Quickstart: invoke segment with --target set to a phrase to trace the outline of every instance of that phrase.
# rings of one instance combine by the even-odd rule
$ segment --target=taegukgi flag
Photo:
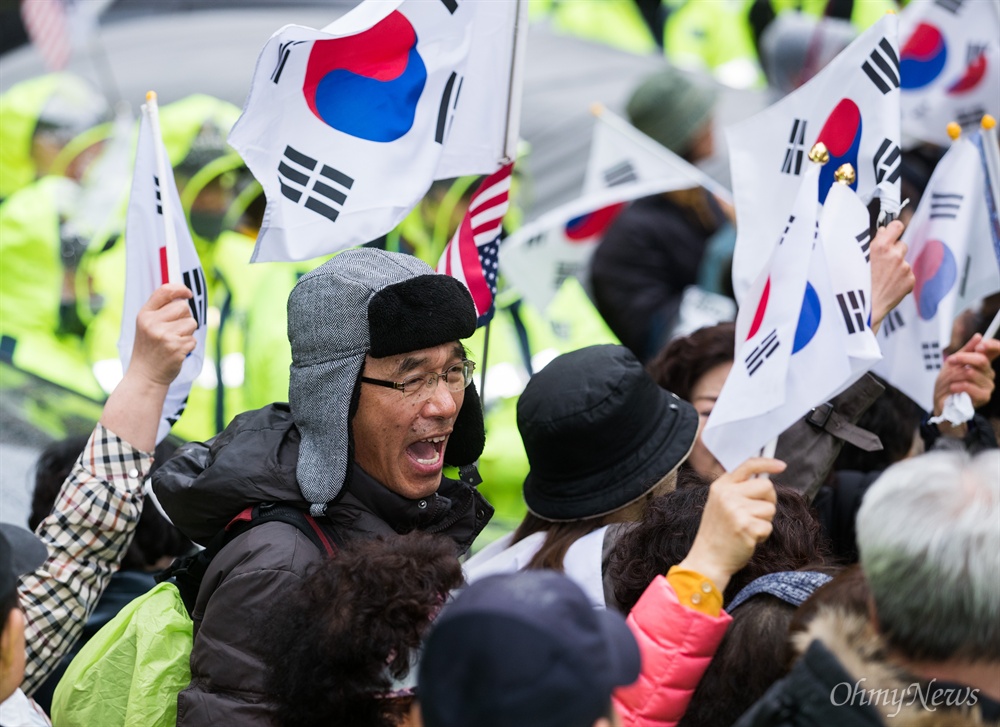
[[[956,316],[980,298],[1000,290],[1000,271],[990,228],[983,163],[973,133],[955,141],[937,166],[903,238],[908,247],[907,257],[915,276],[914,290],[882,322],[878,337],[885,357],[876,371],[927,411],[932,411],[934,382],[942,366]]]
[[[728,471],[746,459],[759,453],[763,447],[813,408],[848,386],[878,360],[878,350],[866,319],[870,300],[871,278],[857,240],[838,233],[823,241],[821,231],[831,232],[832,222],[820,221],[817,197],[820,166],[809,161],[794,207],[781,232],[774,251],[739,312],[736,329],[737,357],[702,434],[704,443]],[[830,266],[831,259],[842,257],[841,264]]]
[[[945,146],[950,142],[946,129],[948,123],[956,122],[965,127],[977,127],[986,113],[1000,118],[1000,3],[993,0],[911,0],[900,16],[900,60],[902,131],[904,140],[917,140]]]
[[[194,295],[188,302],[193,317],[199,326],[195,332],[196,346],[183,363],[179,374],[170,386],[164,403],[156,441],[161,441],[184,411],[191,385],[200,373],[205,355],[207,296],[205,276],[185,220],[175,182],[162,140],[154,133],[149,106],[143,104],[125,232],[126,258],[125,295],[120,336],[118,345],[123,371],[127,369],[133,349],[136,320],[139,311],[156,289],[167,282],[182,282]],[[176,241],[176,265],[174,273],[172,243],[168,238],[168,224]],[[166,173],[162,178],[158,172],[157,154]]]
[[[819,239],[833,298],[831,316],[842,324],[844,349],[851,363],[852,372],[859,375],[867,371],[881,359],[881,352],[872,327],[872,285],[870,248],[872,240],[868,208],[846,183],[836,183],[830,189],[820,214]]]
[[[703,172],[655,141],[609,110],[601,108],[597,113],[582,196],[551,211],[520,229],[505,241],[501,254],[501,267],[508,282],[539,310],[544,311],[555,297],[564,281],[571,276],[584,281],[591,257],[609,227],[628,202],[654,194],[702,186],[727,202],[731,202],[731,192]]]
[[[817,141],[825,143],[831,159],[823,168],[819,183],[819,202],[824,202],[837,168],[848,162],[856,171],[856,180],[851,186],[865,202],[876,196],[881,198],[883,209],[894,216],[900,208],[899,182],[901,173],[900,122],[900,67],[897,36],[898,17],[889,13],[873,25],[808,82],[761,113],[727,129],[738,233],[733,262],[733,284],[738,303],[745,305],[749,288],[770,256],[774,243],[769,231],[779,227],[785,218],[788,201],[794,198],[807,165],[808,152]]]
[[[474,2],[470,0],[368,0],[322,30],[289,25],[276,32],[261,51],[244,112],[230,134],[230,144],[237,149],[266,192],[267,206],[253,261],[302,260],[373,240],[390,231],[417,203],[435,179],[491,173],[506,159],[513,159],[518,136],[520,85],[525,28],[525,2]]]

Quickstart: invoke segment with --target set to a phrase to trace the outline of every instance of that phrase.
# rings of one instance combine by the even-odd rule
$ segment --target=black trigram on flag
[[[193,293],[193,297],[188,300],[189,309],[199,328],[205,325],[207,305],[207,286],[202,268],[200,266],[193,269],[185,271],[182,276],[184,285]]]
[[[805,119],[795,119],[792,126],[789,138],[788,145],[781,170],[783,174],[800,175],[805,153],[805,133],[807,123]]]
[[[795,219],[795,215],[790,215],[788,220],[779,240],[779,246],[783,243],[789,231],[791,226]]]
[[[458,104],[464,76],[459,76],[454,70],[447,81],[440,101],[438,118],[435,128],[435,142],[443,144],[452,121]]]
[[[932,193],[930,219],[936,219],[940,218],[949,219],[955,219],[959,212],[963,195],[959,194]]]
[[[956,121],[962,128],[977,127],[980,125],[982,118],[986,113],[985,109],[979,105],[968,109],[959,111],[956,115]]]
[[[745,363],[750,377],[763,365],[764,361],[770,357],[779,347],[780,343],[777,336],[776,330],[772,330],[748,355],[745,359]]]
[[[158,214],[162,215],[162,201],[160,185],[159,180],[157,175],[153,175],[155,192],[156,200],[156,210]]]
[[[450,14],[454,14],[458,8],[458,4],[457,0],[440,0],[446,8]]]
[[[541,243],[546,237],[546,233],[541,232],[532,236],[526,240],[525,245],[528,247],[533,247]]]
[[[186,405],[189,397],[185,397],[184,399],[173,414],[164,416],[165,421],[171,426],[177,422],[186,409]]]
[[[287,145],[278,169],[279,182],[283,196],[296,203],[303,201],[303,206],[327,218],[332,222],[336,220],[347,198],[346,190],[350,190],[354,182],[353,178],[296,150]]]
[[[896,53],[888,39],[883,38],[861,67],[864,72],[879,90],[884,95],[900,86],[899,69],[899,60]]]
[[[940,370],[942,365],[942,358],[940,350],[940,344],[936,341],[922,343],[923,362],[926,370]]]
[[[855,238],[859,244],[861,250],[864,255],[866,262],[870,262],[870,255],[871,235],[870,230],[866,228],[862,232],[855,236]]]
[[[863,290],[854,290],[841,293],[836,295],[849,334],[854,334],[865,330],[866,325],[865,318],[865,298]]]
[[[625,160],[607,169],[603,173],[603,177],[605,182],[608,187],[612,187],[639,180],[635,168],[629,160]]]
[[[558,290],[568,278],[577,276],[582,272],[584,267],[581,263],[569,262],[564,261],[557,264],[556,270],[553,282],[553,288]]]
[[[953,14],[957,14],[960,10],[965,1],[966,0],[935,0],[935,4],[945,10]]]
[[[287,41],[278,45],[278,58],[274,69],[270,77],[273,83],[277,84],[279,81],[293,46],[306,42],[307,41]]]
[[[901,314],[897,310],[893,310],[883,319],[881,328],[884,337],[887,338],[898,330],[904,327],[904,322]]]
[[[877,184],[885,180],[894,184],[901,176],[901,149],[889,139],[884,139],[877,151],[873,160],[873,166]]]

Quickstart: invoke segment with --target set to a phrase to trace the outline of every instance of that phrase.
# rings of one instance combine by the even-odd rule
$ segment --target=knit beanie
[[[710,119],[717,95],[715,89],[672,67],[668,67],[648,77],[636,88],[628,102],[626,110],[631,123],[641,131],[678,155],[683,156],[687,153],[696,135]]]

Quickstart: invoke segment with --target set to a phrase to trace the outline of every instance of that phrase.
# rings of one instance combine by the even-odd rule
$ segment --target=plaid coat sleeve
[[[152,455],[135,449],[99,423],[62,488],[50,515],[38,525],[36,533],[50,550],[48,560],[34,573],[22,577],[19,586],[20,603],[26,615],[26,634],[27,658],[23,691],[31,695],[74,644],[130,545],[142,508],[144,478],[152,462]]]

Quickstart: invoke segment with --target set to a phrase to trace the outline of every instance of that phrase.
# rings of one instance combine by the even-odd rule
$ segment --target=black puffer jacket
[[[267,522],[237,536],[215,557],[203,580],[193,614],[195,635],[191,661],[192,683],[179,696],[177,725],[183,727],[230,724],[269,725],[272,708],[264,692],[265,669],[257,649],[261,617],[323,557],[319,549],[294,526],[281,522]],[[189,443],[159,469],[152,483],[156,496],[177,527],[191,539],[204,545],[246,507],[259,503],[281,502],[308,508],[295,479],[299,437],[286,404],[277,404],[238,416],[225,431],[207,444]],[[445,478],[436,494],[421,501],[409,500],[391,492],[355,466],[348,485],[327,509],[326,518],[335,526],[339,541],[420,530],[452,537],[460,554],[465,552],[493,514],[493,509],[473,487]]]

